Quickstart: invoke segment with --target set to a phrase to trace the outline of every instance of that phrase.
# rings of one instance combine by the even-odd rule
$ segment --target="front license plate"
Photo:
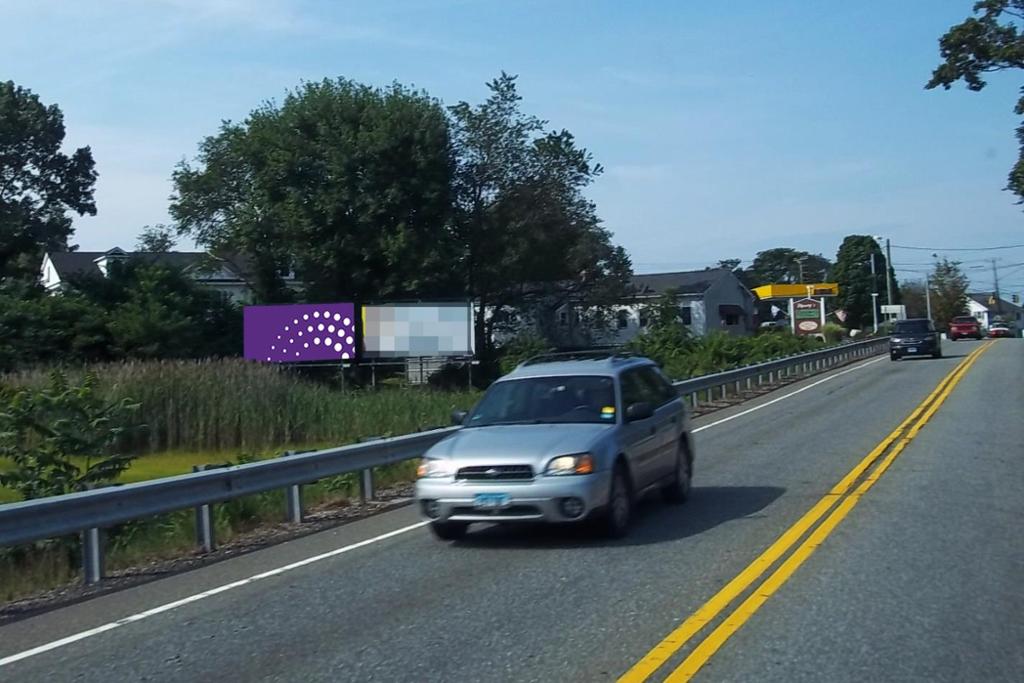
[[[476,494],[474,498],[474,507],[478,509],[496,509],[508,506],[510,497],[506,494],[496,493],[484,493],[482,494]]]
[[[915,347],[910,347],[907,349],[908,353],[915,353],[917,352],[917,348]]]

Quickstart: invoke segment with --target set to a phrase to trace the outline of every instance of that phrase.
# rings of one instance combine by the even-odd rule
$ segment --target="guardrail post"
[[[303,523],[303,511],[301,486],[296,484],[286,487],[285,492],[287,521],[291,523],[298,524]]]
[[[372,469],[365,469],[360,471],[359,484],[360,482],[360,496],[363,503],[374,500],[374,486]]]
[[[82,531],[82,546],[83,580],[86,585],[92,585],[100,582],[104,575],[104,534],[102,530],[97,528],[92,528]]]
[[[214,551],[216,546],[213,515],[211,504],[206,504],[195,507],[195,525],[196,543],[203,551],[208,553]],[[191,468],[193,472],[201,472],[207,469],[207,465],[195,465]]]
[[[741,385],[741,381],[737,380],[735,384],[735,391],[738,397],[741,394],[742,390]]]
[[[692,407],[695,409],[699,406],[699,401],[698,392],[693,392],[691,396]]]

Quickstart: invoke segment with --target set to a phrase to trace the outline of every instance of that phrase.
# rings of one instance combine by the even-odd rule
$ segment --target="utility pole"
[[[932,310],[930,300],[930,282],[928,273],[926,271],[925,276],[926,304],[927,308],[927,315],[928,319],[932,319]]]
[[[878,328],[877,315],[877,296],[878,298],[876,272],[875,255],[873,249],[870,253],[870,260],[872,288],[872,307],[874,327],[876,333]]]
[[[891,265],[891,251],[889,238],[886,238],[886,273],[887,295],[887,304],[891,306],[893,303],[893,289],[891,275],[892,270]]]
[[[799,269],[799,283],[803,285],[804,279],[804,262],[806,259],[806,257],[802,258],[794,259],[798,263]]]
[[[997,313],[1002,314],[1001,305],[1000,290],[999,285],[998,272],[996,259],[992,258],[991,261],[993,273],[995,294],[996,306]]]

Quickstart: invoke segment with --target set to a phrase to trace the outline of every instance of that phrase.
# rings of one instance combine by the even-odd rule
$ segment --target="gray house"
[[[642,331],[647,323],[642,314],[645,306],[654,303],[671,289],[678,293],[682,321],[694,335],[702,336],[716,329],[737,335],[748,335],[754,331],[755,297],[729,269],[713,269],[711,270],[645,274],[635,275],[632,280],[633,299],[617,308],[614,327],[602,338],[602,342],[612,344],[626,343]]]

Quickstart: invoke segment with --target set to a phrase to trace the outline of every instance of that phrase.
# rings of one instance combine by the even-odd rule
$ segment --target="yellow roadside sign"
[[[813,283],[809,284],[769,284],[751,289],[762,300],[773,299],[831,296],[838,296],[838,283]]]

